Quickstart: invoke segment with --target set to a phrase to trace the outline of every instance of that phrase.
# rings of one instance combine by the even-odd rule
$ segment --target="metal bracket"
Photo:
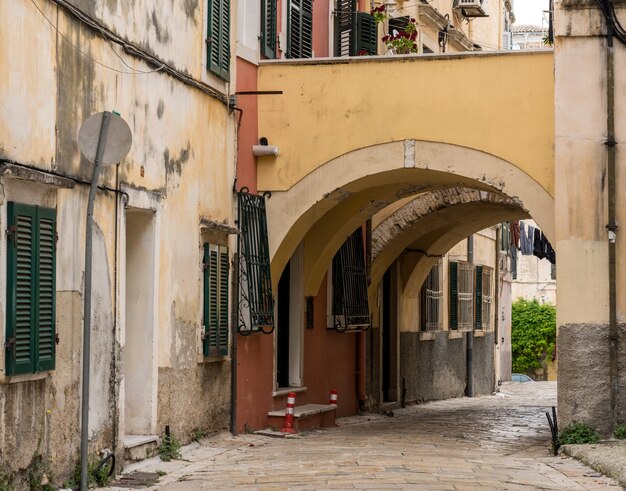
[[[6,233],[7,238],[10,238],[16,234],[18,229],[17,226],[18,225],[12,225],[7,228]]]

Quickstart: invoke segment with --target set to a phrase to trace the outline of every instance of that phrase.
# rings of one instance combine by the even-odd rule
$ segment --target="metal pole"
[[[91,295],[92,271],[92,236],[94,200],[104,151],[106,144],[111,113],[106,110],[103,115],[96,154],[88,201],[86,225],[85,268],[84,299],[84,321],[83,346],[81,421],[81,491],[87,491],[88,487],[88,432],[89,398],[90,354]]]

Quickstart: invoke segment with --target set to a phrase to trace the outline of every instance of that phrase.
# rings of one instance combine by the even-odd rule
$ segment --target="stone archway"
[[[404,140],[360,149],[338,157],[313,171],[286,191],[274,192],[267,204],[273,279],[277,279],[297,246],[304,241],[304,270],[305,295],[315,295],[332,257],[349,234],[360,224],[381,210],[400,199],[430,191],[461,187],[506,196],[519,210],[524,209],[538,222],[549,238],[554,234],[554,199],[548,190],[551,183],[539,183],[518,167],[498,157],[473,149],[443,143],[409,140]],[[494,207],[502,210],[502,204],[492,203]],[[493,223],[501,219],[494,216]]]

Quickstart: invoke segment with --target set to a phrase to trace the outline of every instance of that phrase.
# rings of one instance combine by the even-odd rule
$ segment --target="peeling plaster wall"
[[[8,75],[0,81],[0,159],[86,181],[90,180],[92,166],[81,157],[75,139],[82,121],[96,111],[116,109],[128,123],[133,135],[133,147],[124,162],[104,169],[99,184],[113,188],[119,183],[127,197],[99,190],[95,199],[90,410],[90,453],[107,446],[122,457],[124,428],[123,382],[126,357],[141,354],[124,352],[125,204],[154,213],[159,238],[156,242],[155,373],[159,393],[155,401],[157,434],[168,423],[181,442],[189,442],[195,430],[210,432],[228,428],[230,405],[230,359],[207,363],[201,357],[202,261],[200,217],[233,225],[232,185],[235,172],[236,121],[221,102],[163,73],[137,74],[119,73],[94,63],[61,38],[29,1],[10,0],[0,3],[0,70]],[[6,228],[6,203],[10,200],[56,208],[58,228],[56,322],[59,341],[54,372],[9,379],[5,376],[5,350],[0,350],[0,468],[14,474],[17,483],[37,454],[50,464],[51,478],[60,482],[72,471],[78,459],[81,387],[80,383],[83,315],[85,216],[88,187],[79,183],[68,189],[5,176],[0,176],[0,222],[2,237]],[[73,0],[75,4],[114,31],[222,91],[226,87],[207,76],[203,53],[205,5],[197,0],[173,1],[140,0],[134,2]],[[113,53],[113,49],[135,70],[149,71],[155,68],[125,54],[118,45],[110,46],[94,32],[48,0],[35,1],[64,36],[93,59],[123,72],[132,71]],[[6,243],[0,244],[0,339],[5,342]],[[223,240],[234,251],[234,239],[225,236]]]
[[[624,363],[624,322],[626,315],[626,296],[624,292],[626,245],[621,228],[617,233],[616,246],[617,269],[616,302],[618,376],[615,385],[617,409],[613,416],[610,402],[611,382],[609,371],[609,251],[607,231],[608,216],[607,127],[607,70],[606,25],[596,2],[589,0],[556,0],[555,5],[555,146],[556,203],[557,295],[558,393],[559,423],[562,427],[574,421],[588,422],[607,435],[615,423],[623,422],[626,417]],[[626,98],[623,89],[626,85],[626,45],[614,39],[614,98],[616,173],[616,223],[624,223],[626,216],[623,169],[626,162],[625,142]],[[617,16],[623,24],[626,18],[626,2],[619,0],[613,2]],[[580,72],[581,62],[585,67],[584,73]]]

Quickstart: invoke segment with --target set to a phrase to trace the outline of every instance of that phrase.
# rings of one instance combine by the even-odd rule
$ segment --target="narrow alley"
[[[556,401],[556,383],[540,382],[524,384],[505,383],[500,394],[469,399],[459,398],[413,406],[393,411],[393,416],[374,414],[339,419],[337,428],[314,431],[290,438],[278,439],[249,434],[234,437],[224,433],[183,448],[183,460],[162,463],[158,457],[128,467],[122,480],[109,490],[118,490],[159,478],[149,489],[186,490],[226,489],[388,489],[451,490],[480,489],[554,489],[573,490],[622,489],[615,483],[573,459],[549,454],[550,436],[544,412]]]

